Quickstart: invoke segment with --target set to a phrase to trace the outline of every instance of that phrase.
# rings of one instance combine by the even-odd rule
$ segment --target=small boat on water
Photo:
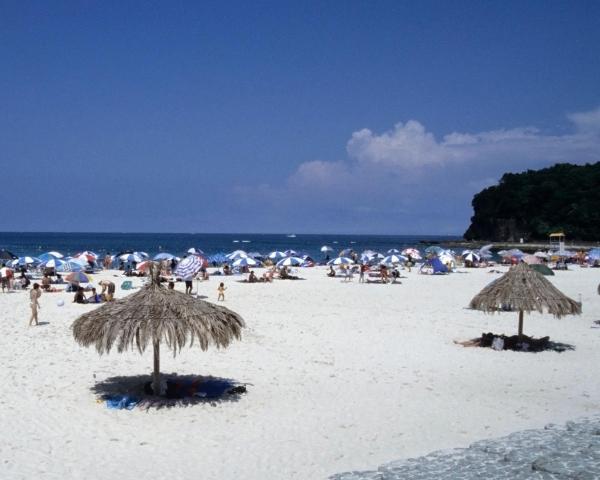
[[[286,236],[289,238],[296,238],[296,235],[294,234],[290,234]]]

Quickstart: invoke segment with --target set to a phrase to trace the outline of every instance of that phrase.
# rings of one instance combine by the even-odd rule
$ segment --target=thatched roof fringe
[[[542,313],[547,312],[557,317],[561,317],[565,315],[581,313],[581,305],[562,293],[549,281],[542,275],[534,270],[524,263],[520,263],[509,270],[506,274],[489,284],[470,301],[471,308],[491,313],[501,311],[502,306],[507,305],[513,310],[523,311],[528,313],[535,311]]]

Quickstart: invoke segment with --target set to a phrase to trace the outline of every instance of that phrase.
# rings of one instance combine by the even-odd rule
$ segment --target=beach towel
[[[115,395],[106,399],[106,404],[107,408],[112,409],[123,409],[132,410],[136,406],[139,401],[139,399],[135,397],[126,395]]]

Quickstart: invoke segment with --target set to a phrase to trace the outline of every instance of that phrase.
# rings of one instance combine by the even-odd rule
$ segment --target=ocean
[[[128,250],[146,252],[152,256],[161,252],[168,252],[181,257],[191,246],[201,250],[207,255],[230,252],[238,249],[265,254],[275,250],[284,251],[290,249],[307,254],[316,259],[322,259],[323,255],[320,250],[323,245],[329,245],[334,249],[333,256],[343,249],[350,248],[358,252],[369,249],[384,253],[393,248],[401,250],[407,247],[425,248],[428,243],[442,244],[459,241],[461,237],[426,235],[417,236],[401,235],[331,235],[299,234],[295,236],[280,234],[203,234],[131,233],[90,233],[0,232],[0,249],[6,249],[18,256],[26,255],[35,256],[45,252],[55,250],[69,256],[87,249],[100,254],[110,253],[114,254]]]

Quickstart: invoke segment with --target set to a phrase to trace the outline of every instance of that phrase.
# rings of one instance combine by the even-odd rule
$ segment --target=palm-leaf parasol
[[[512,268],[505,274],[488,285],[470,301],[470,308],[492,313],[500,311],[503,306],[509,306],[511,310],[519,312],[519,327],[518,331],[519,337],[523,337],[523,313],[535,311],[542,313],[547,312],[559,318],[565,315],[581,313],[581,305],[565,295],[541,274],[535,271],[523,262]]]
[[[157,395],[160,390],[160,343],[164,342],[172,350],[174,355],[189,342],[190,347],[196,341],[202,350],[206,350],[211,345],[221,348],[227,347],[233,339],[241,339],[241,330],[245,325],[243,319],[236,313],[228,309],[161,286],[159,279],[159,267],[153,265],[150,269],[150,283],[132,295],[106,304],[77,318],[72,325],[73,334],[76,341],[83,346],[94,345],[99,354],[108,353],[114,345],[119,352],[135,348],[142,354],[151,342],[154,350],[153,390]]]

